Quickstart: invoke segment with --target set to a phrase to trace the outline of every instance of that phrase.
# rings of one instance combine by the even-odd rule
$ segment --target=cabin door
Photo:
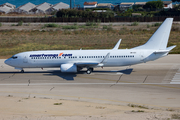
[[[28,63],[28,58],[26,54],[23,59],[24,64],[25,63]]]
[[[144,57],[144,53],[142,52],[140,52],[140,60],[143,61]]]

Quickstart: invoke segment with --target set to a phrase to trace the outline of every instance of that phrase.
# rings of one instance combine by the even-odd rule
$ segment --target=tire
[[[93,70],[93,68],[87,68],[89,69],[85,72],[88,74],[92,74],[91,73]]]

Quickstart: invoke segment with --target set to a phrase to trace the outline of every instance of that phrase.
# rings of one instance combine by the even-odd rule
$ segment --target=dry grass
[[[124,27],[120,29],[112,29],[108,30],[100,29],[102,30],[89,29],[67,30],[46,31],[32,30],[28,31],[8,30],[1,30],[0,33],[0,56],[1,58],[5,58],[17,53],[25,51],[44,50],[54,50],[52,49],[58,50],[67,49],[65,50],[72,49],[81,49],[79,48],[86,49],[111,49],[115,45],[117,41],[121,38],[123,39],[121,44],[120,47],[122,49],[131,48],[145,43],[151,36],[155,31],[156,27],[155,29],[147,30],[140,29],[136,30],[130,30],[125,27]],[[175,30],[171,32],[169,43],[169,46],[173,45],[177,45],[177,47],[171,52],[174,53],[180,53],[180,45],[179,30]]]

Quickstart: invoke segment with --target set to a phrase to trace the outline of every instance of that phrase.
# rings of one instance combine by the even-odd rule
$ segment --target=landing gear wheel
[[[24,73],[24,70],[21,70],[21,73]]]
[[[93,70],[93,68],[88,68],[86,72],[87,74],[91,74],[91,73]]]

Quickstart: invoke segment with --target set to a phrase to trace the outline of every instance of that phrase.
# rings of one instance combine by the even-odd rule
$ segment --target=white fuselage
[[[142,50],[126,49],[124,50],[120,49],[118,50],[62,50],[42,51],[37,51],[25,52],[14,55],[18,57],[16,59],[10,58],[5,61],[5,63],[16,68],[45,68],[60,67],[62,63],[63,64],[74,63],[101,63],[106,55],[110,53],[106,61],[103,65],[102,67],[127,66],[145,62],[152,60],[154,60],[160,57],[164,56],[164,54],[161,54],[155,55],[150,58],[147,58],[155,51],[149,50]],[[97,66],[99,65],[95,66],[93,67],[99,67]]]

